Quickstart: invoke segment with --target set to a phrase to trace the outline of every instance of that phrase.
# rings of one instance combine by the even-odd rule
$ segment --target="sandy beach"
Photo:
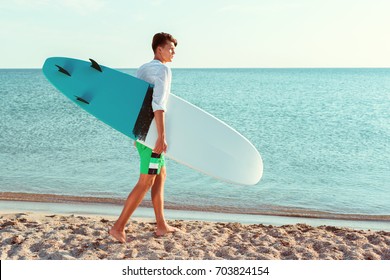
[[[302,259],[315,260],[390,260],[390,232],[382,231],[356,230],[331,226],[324,226],[314,227],[304,224],[287,225],[283,226],[261,225],[245,225],[238,223],[220,223],[197,221],[169,220],[169,224],[181,230],[163,237],[156,237],[154,233],[155,225],[152,220],[140,219],[131,220],[128,227],[127,232],[130,242],[123,244],[118,243],[107,234],[108,228],[115,222],[115,217],[66,215],[29,212],[0,214],[0,240],[1,244],[0,255],[1,260],[20,259],[35,260],[39,259],[68,260],[131,259],[144,260],[157,260],[161,259],[172,260],[273,260],[277,259],[288,260]]]

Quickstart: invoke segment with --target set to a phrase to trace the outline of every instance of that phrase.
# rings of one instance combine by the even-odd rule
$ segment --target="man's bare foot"
[[[181,231],[177,228],[170,226],[166,224],[164,225],[156,228],[155,235],[158,237],[160,237],[170,233],[179,232]]]
[[[126,243],[126,235],[124,231],[120,231],[113,228],[112,227],[109,231],[109,233],[113,238],[122,243]]]

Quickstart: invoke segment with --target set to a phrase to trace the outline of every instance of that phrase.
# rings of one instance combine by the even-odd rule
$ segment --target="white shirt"
[[[167,66],[158,60],[152,60],[152,61],[142,65],[137,71],[136,74],[137,77],[153,85],[154,85],[153,94],[152,104],[153,112],[160,110],[166,111],[167,102],[170,92],[172,76],[171,69]]]

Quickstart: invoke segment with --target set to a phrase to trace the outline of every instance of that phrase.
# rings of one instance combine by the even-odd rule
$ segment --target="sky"
[[[0,0],[0,68],[40,68],[48,56],[65,56],[87,60],[93,58],[104,65],[117,68],[136,68],[153,58],[151,41],[154,34],[161,31],[170,33],[179,40],[172,68],[228,68],[232,67],[265,68],[316,67],[390,67],[390,0],[149,0]]]

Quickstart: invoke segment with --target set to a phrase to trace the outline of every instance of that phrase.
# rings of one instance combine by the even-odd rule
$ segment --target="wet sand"
[[[191,205],[189,201],[185,206],[167,202],[165,202],[165,209],[189,211],[196,211],[218,213],[222,215],[227,214],[261,215],[299,218],[320,219],[355,221],[373,221],[390,222],[390,215],[371,215],[349,214],[332,213],[320,211],[310,210],[302,208],[289,208],[285,207],[269,206],[263,209],[244,209],[233,207],[203,206]],[[51,203],[74,204],[96,204],[117,205],[122,206],[124,202],[124,199],[116,198],[94,197],[72,196],[66,195],[44,194],[25,193],[15,192],[0,192],[0,201],[14,201],[37,202]],[[140,207],[152,208],[152,202],[146,199],[141,203]]]

